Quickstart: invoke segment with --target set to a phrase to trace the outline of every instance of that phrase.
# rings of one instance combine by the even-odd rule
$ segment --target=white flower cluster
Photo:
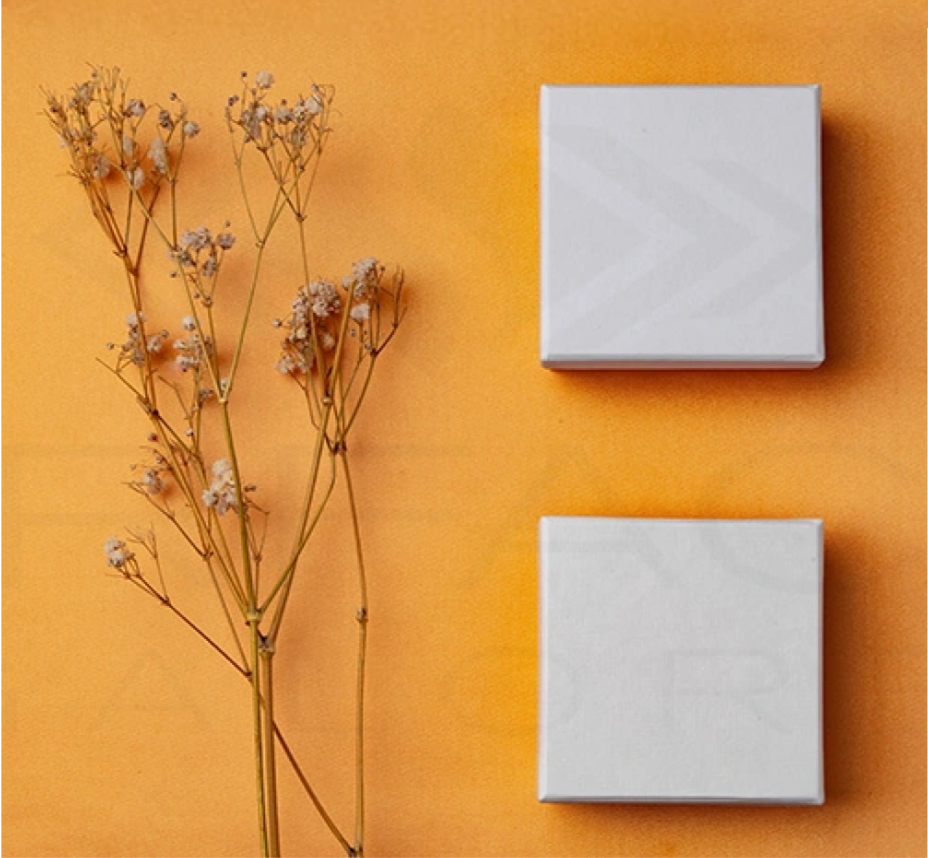
[[[367,257],[354,263],[352,275],[341,280],[342,288],[347,295],[343,297],[331,281],[317,280],[300,287],[296,297],[291,304],[289,317],[285,320],[275,319],[274,326],[288,329],[282,344],[282,354],[275,367],[283,374],[307,373],[313,368],[316,348],[330,352],[337,344],[337,335],[341,329],[341,316],[346,296],[353,300],[349,313],[350,318],[356,324],[348,331],[354,336],[364,332],[372,314],[372,304],[376,304],[378,286],[384,269],[375,258]]]
[[[156,171],[163,175],[167,175],[169,170],[168,151],[163,139],[159,137],[155,137],[150,146],[148,153],[148,157],[152,162]]]
[[[208,334],[201,335],[197,330],[196,322],[190,315],[182,319],[182,326],[187,335],[174,341],[173,346],[176,353],[175,364],[181,372],[200,369],[204,364],[208,356],[212,354],[212,341]]]
[[[129,562],[134,559],[135,555],[127,546],[125,542],[116,537],[111,537],[104,543],[104,551],[109,566],[118,569],[124,569]]]
[[[165,489],[165,483],[158,469],[154,468],[149,468],[144,471],[141,481],[144,490],[150,495],[154,495],[162,493]]]
[[[317,85],[312,85],[308,96],[299,98],[292,106],[285,98],[273,105],[266,100],[267,94],[275,82],[274,75],[267,71],[260,71],[255,75],[254,86],[246,90],[244,100],[239,96],[229,97],[226,115],[230,122],[242,129],[246,142],[252,142],[262,151],[270,149],[276,141],[281,141],[297,154],[308,144],[317,141],[325,131],[324,115],[331,99],[331,91]]]
[[[199,124],[187,118],[186,107],[173,93],[171,99],[177,108],[153,110],[137,97],[122,101],[118,94],[125,90],[117,69],[109,70],[94,70],[90,79],[74,87],[67,99],[47,95],[47,113],[63,146],[69,149],[75,174],[85,182],[103,182],[116,169],[131,189],[139,191],[150,181],[157,186],[170,170],[172,146],[175,150],[177,137],[192,138],[200,132]],[[150,113],[156,115],[156,123],[147,153],[152,171],[147,171],[143,163],[139,141]],[[101,125],[108,126],[112,134],[97,135],[97,130]],[[115,151],[110,150],[107,144],[113,135],[118,140]]]
[[[310,283],[301,290],[301,295],[298,301],[308,298],[312,314],[319,319],[323,320],[339,312],[341,304],[335,285],[329,281],[319,280]]]
[[[228,459],[222,458],[213,463],[212,470],[212,480],[209,488],[204,490],[202,494],[203,501],[206,506],[215,510],[218,515],[223,515],[230,510],[237,510],[236,488],[232,466]]]
[[[155,355],[161,352],[169,333],[165,330],[143,337],[142,326],[144,319],[144,314],[133,313],[126,315],[127,339],[120,347],[120,360],[126,360],[141,367],[145,362],[145,354]],[[111,349],[116,348],[115,344],[108,342],[107,347]]]
[[[353,285],[355,289],[355,296],[359,298],[367,296],[372,291],[376,289],[384,269],[375,257],[366,257],[354,262],[353,267],[352,278],[347,278],[346,287]]]
[[[291,304],[291,314],[286,323],[288,331],[283,344],[284,350],[276,366],[281,373],[286,374],[295,372],[306,373],[312,368],[314,360],[314,336],[318,338],[319,347],[328,350],[335,348],[336,340],[332,333],[326,329],[325,322],[339,313],[341,304],[335,285],[328,281],[318,280],[300,287],[296,297]]]
[[[164,475],[170,472],[170,467],[164,456],[154,448],[152,452],[153,460],[151,464],[132,465],[132,470],[142,469],[142,476],[132,484],[142,492],[148,495],[157,495],[163,493],[167,487]]]
[[[218,273],[224,253],[232,248],[236,240],[231,232],[222,232],[215,236],[206,226],[201,226],[196,229],[183,232],[179,238],[176,246],[168,255],[186,269],[197,269],[204,278],[213,278]]]

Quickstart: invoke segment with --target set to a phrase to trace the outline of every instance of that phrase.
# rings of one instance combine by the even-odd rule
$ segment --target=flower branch
[[[262,856],[281,854],[276,752],[279,745],[324,824],[348,856],[364,853],[364,698],[369,608],[357,497],[349,465],[348,438],[370,386],[378,358],[394,336],[403,316],[403,274],[398,268],[387,283],[386,268],[370,256],[358,261],[341,282],[312,277],[306,224],[310,197],[329,133],[334,89],[313,84],[297,100],[272,99],[273,74],[242,75],[240,94],[228,98],[225,114],[235,178],[243,199],[252,241],[250,272],[242,282],[224,266],[237,244],[228,220],[217,233],[205,226],[183,228],[179,188],[188,146],[202,131],[174,92],[163,105],[130,96],[128,83],[118,69],[93,68],[90,77],[61,97],[46,92],[46,114],[70,160],[70,171],[82,187],[93,216],[121,264],[129,301],[122,342],[107,344],[113,359],[104,363],[142,410],[151,427],[128,487],[170,524],[170,531],[204,571],[215,594],[220,622],[227,627],[235,647],[230,651],[182,609],[168,592],[168,577],[153,531],[112,538],[103,546],[109,568],[162,605],[250,682],[258,836]],[[354,834],[350,843],[323,805],[275,721],[275,662],[281,628],[298,570],[308,560],[313,537],[340,483],[347,494],[358,589],[354,738]],[[240,367],[249,355],[252,319],[272,238],[288,218],[296,228],[298,283],[287,316],[274,322],[284,333],[277,371],[294,382],[307,404],[311,457],[289,549],[281,566],[267,573],[268,512],[256,502],[257,485],[246,481],[241,445],[233,420],[232,402]],[[164,317],[158,294],[172,281],[186,311],[176,335],[154,320]],[[251,189],[250,160],[274,189],[266,212],[258,212]],[[230,338],[223,338],[214,310],[220,300],[239,310]],[[152,238],[169,258],[151,252]],[[145,574],[143,563],[155,568],[153,579]]]

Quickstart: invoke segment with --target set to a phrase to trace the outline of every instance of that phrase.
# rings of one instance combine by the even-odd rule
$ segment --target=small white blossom
[[[323,320],[340,309],[340,302],[335,285],[328,281],[320,280],[308,284],[307,290],[312,299],[311,306],[313,314]]]
[[[153,353],[160,350],[160,340],[167,336],[165,332],[154,336],[143,342],[140,323],[145,318],[143,313],[130,312],[126,315],[125,320],[127,328],[127,338],[120,348],[122,355],[133,363],[140,366],[145,363],[145,352]],[[107,348],[115,348],[115,344],[108,344]]]
[[[352,282],[354,285],[354,295],[358,298],[364,298],[376,290],[381,269],[377,259],[372,257],[364,257],[353,264],[352,278],[346,278],[345,287],[350,289]]]
[[[139,190],[143,185],[145,181],[145,174],[141,167],[136,167],[128,171],[126,177],[131,187],[135,190]]]
[[[190,370],[199,368],[212,349],[212,340],[207,336],[202,339],[196,331],[190,333],[188,337],[175,340],[173,346],[176,353],[175,364],[182,373]]]
[[[233,469],[228,459],[223,458],[216,461],[212,466],[212,481],[210,487],[202,492],[202,500],[206,506],[214,509],[218,515],[223,515],[230,510],[237,510],[237,502]]]
[[[189,316],[184,316],[181,322],[182,328],[186,331],[190,332],[195,331],[197,327],[195,317],[187,315]]]
[[[183,126],[183,133],[188,138],[194,138],[200,131],[200,127],[198,123],[194,121],[186,121]]]
[[[85,106],[90,103],[93,96],[94,86],[92,81],[87,81],[74,88],[73,92],[73,96],[70,101],[71,105],[76,107]]]
[[[121,569],[125,567],[127,563],[133,559],[136,555],[126,546],[125,542],[115,537],[112,537],[104,543],[104,552],[107,558],[108,565],[114,568]]]
[[[111,168],[109,160],[103,155],[98,155],[95,160],[92,172],[93,177],[97,179],[102,179],[109,175]]]
[[[258,88],[263,89],[269,89],[274,84],[275,80],[274,76],[270,71],[262,70],[255,75],[255,83]]]
[[[376,272],[378,265],[378,260],[373,257],[365,257],[355,262],[352,267],[355,278],[361,281],[366,281]]]
[[[164,481],[156,469],[147,469],[143,475],[141,482],[146,492],[151,495],[158,494],[164,491],[165,487]]]
[[[294,372],[298,368],[295,360],[290,353],[284,353],[280,358],[275,365],[276,368],[281,374],[286,375]]]
[[[160,137],[156,137],[151,144],[148,153],[148,157],[153,163],[157,171],[162,174],[167,174],[169,168],[168,163],[167,149],[164,142]]]
[[[138,99],[130,99],[127,104],[124,112],[126,116],[136,117],[137,118],[143,116],[145,112],[145,103]]]
[[[363,322],[369,320],[370,316],[370,305],[366,303],[359,303],[352,308],[350,312],[351,318],[358,322]]]
[[[182,250],[189,251],[199,251],[207,248],[212,244],[213,238],[211,231],[205,226],[201,226],[194,230],[187,230],[179,237],[179,244]]]
[[[223,250],[230,250],[235,243],[236,239],[234,235],[228,232],[224,232],[217,235],[215,244]]]

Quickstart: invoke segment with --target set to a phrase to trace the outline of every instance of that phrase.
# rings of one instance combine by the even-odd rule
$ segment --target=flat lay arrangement
[[[152,423],[131,488],[177,531],[211,580],[233,644],[225,646],[172,597],[155,529],[108,538],[103,549],[109,568],[174,614],[251,685],[260,854],[281,855],[277,752],[293,766],[311,804],[348,856],[364,854],[364,700],[369,612],[359,516],[348,461],[348,439],[379,358],[402,319],[402,271],[385,283],[385,268],[372,258],[361,259],[340,283],[311,279],[305,223],[316,169],[331,132],[332,90],[315,84],[295,99],[275,99],[273,73],[242,74],[241,93],[228,97],[226,119],[256,255],[230,346],[224,344],[216,314],[220,275],[237,238],[229,230],[183,229],[178,194],[185,151],[202,130],[175,92],[161,105],[133,96],[119,69],[98,69],[63,96],[47,94],[47,113],[98,222],[124,269],[130,301],[125,343],[107,345],[116,358],[104,363]],[[543,801],[763,802],[817,804],[823,802],[821,720],[822,523],[545,518],[541,524],[540,797]],[[542,364],[551,367],[662,367],[818,365],[823,357],[817,88],[544,88],[541,102]],[[283,614],[297,573],[339,478],[347,489],[358,575],[354,836],[346,838],[298,762],[275,719],[273,666]],[[276,370],[299,383],[314,431],[310,469],[292,551],[263,585],[260,568],[270,553],[268,514],[255,499],[259,484],[247,482],[233,427],[234,383],[245,349],[265,248],[285,216],[297,225],[303,277],[289,315],[272,323],[286,332]],[[160,240],[185,313],[169,364],[163,358],[172,336],[154,316],[148,238]],[[265,164],[278,190],[265,213],[254,204],[245,155]],[[736,228],[749,235],[741,244],[732,240]],[[616,217],[596,216],[608,206]]]
[[[923,5],[915,0],[784,0],[777,4],[585,0],[575,4],[245,0],[219,8],[168,0],[144,7],[104,0],[81,18],[55,0],[31,0],[4,6],[3,501],[3,855],[18,858],[149,856],[739,856],[924,855],[926,458],[924,174]]]

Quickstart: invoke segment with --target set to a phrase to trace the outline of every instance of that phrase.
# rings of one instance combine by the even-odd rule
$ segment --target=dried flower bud
[[[168,170],[168,161],[167,150],[164,142],[160,137],[156,137],[151,144],[148,153],[148,157],[153,163],[157,171],[162,174],[167,174]]]
[[[124,112],[126,116],[139,118],[143,116],[146,108],[144,102],[138,99],[130,99],[127,103]]]
[[[311,303],[312,312],[320,319],[324,319],[339,311],[341,305],[336,288],[331,282],[323,280],[311,282],[306,288],[309,294],[313,299]]]
[[[136,555],[127,547],[125,542],[115,537],[112,537],[104,543],[104,552],[107,558],[108,565],[114,568],[123,569]]]
[[[237,511],[237,502],[233,469],[228,459],[223,458],[216,461],[212,466],[212,480],[209,488],[205,489],[202,494],[203,503],[208,507],[214,509],[219,516],[223,515],[230,510]]]
[[[208,248],[212,244],[213,238],[212,234],[207,227],[202,225],[195,230],[189,230],[184,232],[180,237],[178,242],[182,250],[197,252]]]
[[[100,154],[95,159],[92,171],[92,176],[96,179],[103,179],[107,177],[112,169],[109,161],[104,155]]]
[[[127,171],[126,178],[131,187],[135,190],[139,190],[144,185],[145,179],[145,174],[141,167],[136,167]]]
[[[165,483],[156,469],[147,469],[143,475],[141,483],[144,489],[149,495],[155,495],[163,492],[165,488]]]

